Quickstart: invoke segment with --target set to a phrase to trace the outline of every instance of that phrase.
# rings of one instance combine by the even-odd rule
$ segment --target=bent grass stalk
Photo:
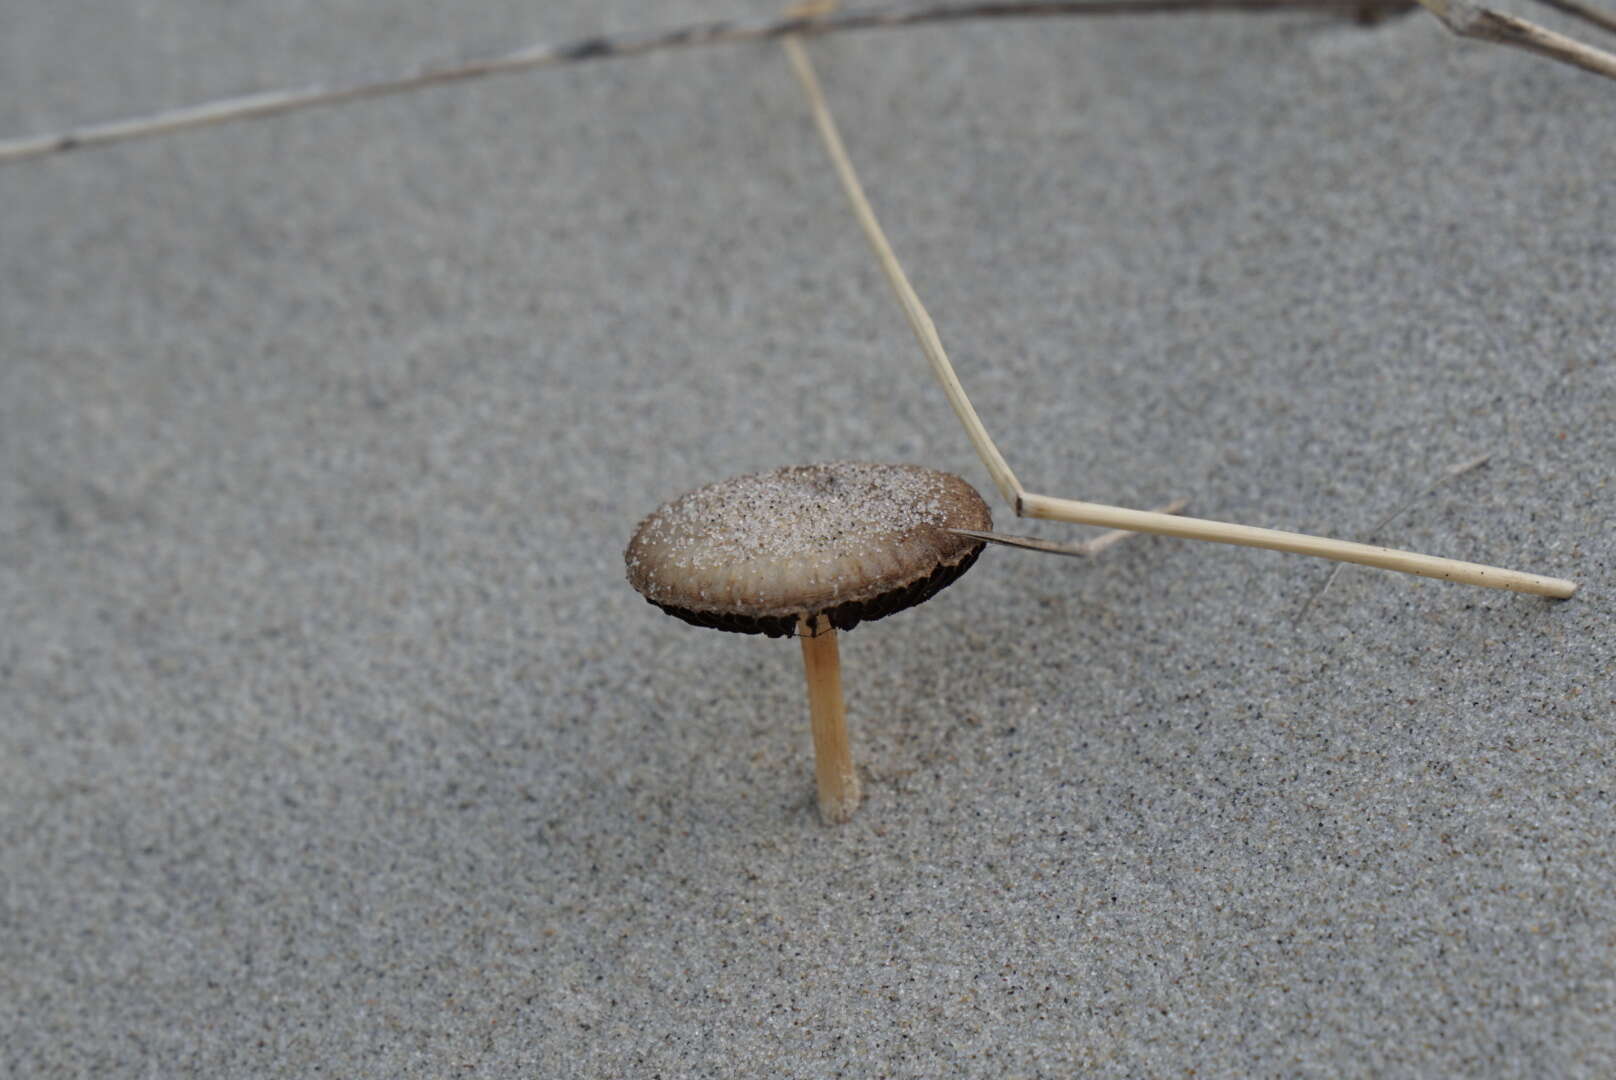
[[[1575,594],[1577,583],[1568,580],[1370,545],[1264,528],[1129,509],[1033,493],[1022,487],[980,420],[948,358],[932,320],[906,276],[870,204],[848,154],[816,74],[800,40],[788,35],[782,43],[807,97],[815,124],[854,212],[935,375],[982,462],[1017,515],[1307,555],[1462,583],[1563,599]]]

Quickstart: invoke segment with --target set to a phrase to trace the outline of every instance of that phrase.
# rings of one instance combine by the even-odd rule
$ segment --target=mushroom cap
[[[641,522],[625,554],[629,581],[649,602],[694,625],[776,637],[794,634],[799,616],[827,615],[832,626],[845,630],[924,601],[969,570],[985,544],[947,529],[991,529],[991,512],[977,491],[958,476],[918,466],[839,462],[785,468],[733,478],[698,489],[667,503]]]

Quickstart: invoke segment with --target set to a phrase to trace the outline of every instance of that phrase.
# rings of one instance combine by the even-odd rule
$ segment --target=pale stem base
[[[840,824],[849,821],[861,800],[860,784],[853,766],[848,739],[840,678],[837,633],[824,616],[801,618],[798,626],[809,696],[820,816],[828,824]]]

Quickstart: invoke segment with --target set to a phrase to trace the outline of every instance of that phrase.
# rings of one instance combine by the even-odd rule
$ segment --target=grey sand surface
[[[1616,453],[1616,83],[1451,36],[1422,15],[1365,28],[1306,14],[984,24],[834,37],[811,48],[873,197],[981,412],[1033,490],[1142,507],[1187,494],[1200,516],[1355,538],[1447,467],[1487,452],[1491,461],[1416,503],[1380,542],[1578,579],[1582,594],[1562,604],[1349,568],[1298,623],[1331,567],[1298,557],[1156,539],[1131,540],[1090,565],[998,550],[925,608],[853,631],[841,643],[850,720],[868,801],[846,828],[819,825],[796,645],[698,630],[658,614],[624,583],[621,552],[639,517],[678,493],[741,472],[840,458],[930,464],[992,489],[919,357],[839,195],[778,46],[712,49],[540,72],[0,169],[0,1072],[8,1076],[1609,1076],[1616,1072],[1616,665],[1611,512]],[[770,10],[764,3],[151,3],[14,5],[0,20],[0,133],[23,133],[483,48]],[[1083,531],[1018,522],[996,503],[1000,524],[1060,539]]]

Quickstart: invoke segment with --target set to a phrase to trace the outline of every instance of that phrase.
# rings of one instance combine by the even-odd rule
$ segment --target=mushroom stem
[[[852,763],[847,733],[840,677],[837,632],[824,615],[800,617],[798,625],[808,689],[815,756],[819,811],[826,824],[839,824],[849,821],[860,801],[860,785]]]

